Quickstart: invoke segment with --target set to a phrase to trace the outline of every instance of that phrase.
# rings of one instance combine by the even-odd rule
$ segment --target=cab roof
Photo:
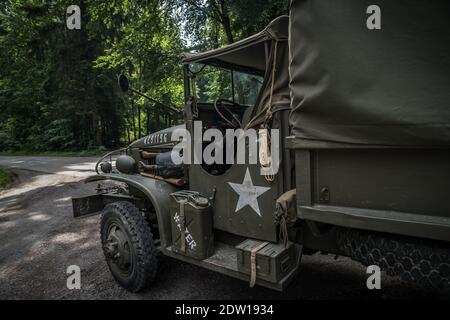
[[[263,74],[266,69],[266,55],[268,54],[265,42],[269,40],[283,41],[288,39],[288,32],[289,16],[280,16],[269,23],[267,27],[260,32],[249,37],[224,47],[199,53],[184,53],[182,57],[182,64],[199,63],[214,65],[223,67],[227,67],[231,69],[242,69],[251,72],[251,71]]]

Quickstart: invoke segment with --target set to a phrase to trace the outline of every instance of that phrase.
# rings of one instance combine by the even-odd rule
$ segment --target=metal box
[[[213,224],[212,212],[209,201],[197,192],[183,190],[171,194],[173,200],[170,211],[171,217],[172,241],[172,251],[184,255],[200,260],[206,259],[213,254],[214,249],[213,232],[212,234]]]
[[[286,276],[296,267],[296,254],[295,247],[292,242],[288,242],[285,248],[284,243],[278,244],[270,243],[258,251],[256,253],[256,278],[265,280],[276,283],[283,279]],[[238,271],[250,275],[251,265],[251,250],[263,242],[261,241],[248,239],[236,246],[237,252]]]

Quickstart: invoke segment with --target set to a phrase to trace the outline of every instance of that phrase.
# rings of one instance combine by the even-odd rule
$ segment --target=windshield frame
[[[202,73],[205,68],[209,66],[214,68],[219,69],[230,72],[231,78],[230,80],[231,84],[231,101],[235,102],[236,90],[235,85],[235,73],[245,74],[246,75],[260,77],[259,82],[261,86],[256,94],[255,101],[253,104],[240,104],[240,105],[248,107],[255,105],[261,92],[263,85],[265,74],[265,72],[257,70],[250,68],[242,67],[226,63],[213,59],[205,61],[186,63],[183,66],[185,86],[185,98],[186,102],[190,100],[197,100],[197,97],[193,97],[192,86],[196,76]],[[215,102],[211,101],[198,101],[198,103],[205,105],[211,105]],[[193,72],[191,69],[191,65],[196,65],[200,66],[199,71]]]

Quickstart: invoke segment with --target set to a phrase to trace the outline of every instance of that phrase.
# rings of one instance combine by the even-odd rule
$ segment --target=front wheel
[[[106,206],[102,212],[101,223],[101,240],[104,254],[109,268],[113,276],[120,285],[132,292],[137,292],[148,286],[156,278],[157,264],[157,250],[154,245],[153,238],[150,228],[138,208],[129,202],[116,202]]]

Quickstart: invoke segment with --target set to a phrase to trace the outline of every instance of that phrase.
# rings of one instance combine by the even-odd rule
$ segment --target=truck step
[[[197,260],[187,256],[176,253],[171,246],[166,248],[164,254],[173,258],[217,272],[248,282],[250,281],[250,276],[248,273],[244,272],[238,268],[238,260],[237,258],[240,253],[240,250],[233,246],[217,242],[214,245],[214,254],[208,258],[203,260]],[[257,277],[256,281],[256,285],[265,287],[280,291],[283,291],[286,287],[294,278],[299,266],[301,253],[301,249],[297,248],[300,252],[298,252],[296,266],[291,271],[278,281],[274,282]]]

